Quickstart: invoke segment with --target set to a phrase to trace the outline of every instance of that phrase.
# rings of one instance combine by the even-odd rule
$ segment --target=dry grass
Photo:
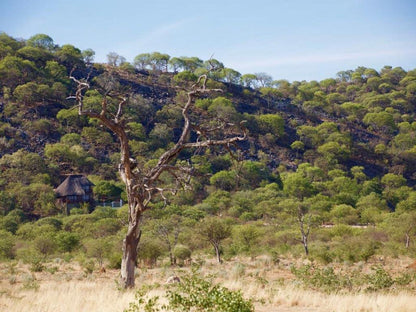
[[[273,264],[267,257],[258,260],[242,259],[237,259],[219,266],[212,262],[208,261],[203,264],[199,270],[200,275],[214,277],[216,281],[231,289],[240,289],[246,297],[255,298],[256,311],[264,312],[268,311],[299,312],[309,311],[330,312],[416,312],[416,297],[414,292],[364,293],[328,294],[316,291],[303,290],[296,286],[289,269],[291,261],[282,261],[277,265]],[[117,288],[118,271],[109,270],[105,273],[94,272],[90,275],[86,275],[79,266],[73,263],[49,264],[49,272],[31,273],[26,266],[19,264],[15,267],[5,264],[0,265],[0,311],[55,312],[80,312],[84,311],[121,312],[134,300],[135,290],[122,291]],[[140,270],[136,280],[138,285],[157,285],[150,295],[162,295],[165,282],[168,276],[175,274],[180,275],[191,269],[154,268]],[[410,263],[410,260],[402,259],[387,263],[386,267],[392,268]]]

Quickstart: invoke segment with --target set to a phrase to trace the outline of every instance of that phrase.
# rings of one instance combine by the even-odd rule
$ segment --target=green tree
[[[137,55],[134,59],[134,63],[133,63],[136,68],[140,70],[148,69],[148,66],[150,66],[150,54],[148,53],[144,53]]]
[[[257,76],[254,74],[245,74],[241,76],[240,80],[242,85],[249,88],[252,88],[256,86],[255,84],[257,79]]]
[[[326,158],[329,164],[335,164],[348,158],[349,154],[350,154],[350,150],[346,145],[342,145],[336,142],[328,142],[318,147],[317,151],[324,157]]]
[[[301,200],[312,195],[316,192],[315,188],[311,181],[307,178],[303,176],[298,172],[294,173],[290,173],[284,176],[283,177],[283,191],[288,195],[297,198]]]
[[[282,117],[278,114],[263,114],[265,115],[260,115],[256,117],[257,120],[259,124],[260,129],[259,129],[261,134],[271,133],[273,135],[277,138],[281,137],[283,135],[284,131],[284,121]]]
[[[200,223],[197,229],[198,233],[203,239],[208,241],[213,247],[215,251],[216,257],[218,263],[222,263],[221,254],[221,242],[227,238],[231,236],[231,227],[228,221],[224,219],[221,219],[213,217],[205,217]]]
[[[368,113],[364,116],[363,121],[366,124],[376,130],[379,130],[385,133],[389,134],[393,132],[396,128],[396,127],[393,116],[389,113],[384,111],[383,112],[375,113]]]
[[[357,202],[356,207],[360,214],[361,222],[364,223],[372,224],[374,225],[383,221],[383,214],[389,211],[388,206],[386,201],[382,199],[380,195],[375,193],[372,193],[368,195],[361,197]]]
[[[406,192],[407,194],[407,198],[399,202],[398,203],[396,207],[396,211],[403,212],[407,212],[416,211],[416,191],[409,191],[411,192]]]
[[[2,229],[0,229],[0,259],[11,259],[14,257],[13,248],[15,244],[15,238],[12,233],[9,232]]]
[[[166,245],[169,255],[171,265],[176,265],[176,260],[175,249],[178,243],[179,236],[183,230],[182,217],[175,215],[166,217],[156,221],[154,227],[154,235],[160,238],[161,241]]]
[[[17,86],[14,91],[13,94],[17,101],[22,103],[27,106],[36,107],[38,103],[42,103],[49,98],[50,94],[50,90],[48,86],[44,84],[38,84],[34,82],[29,82],[22,85]]]
[[[163,255],[163,250],[158,242],[151,238],[145,238],[140,241],[140,242],[138,246],[139,250],[138,259],[144,261],[147,265],[153,267],[156,263],[158,258]]]
[[[3,85],[13,89],[18,85],[23,84],[30,81],[35,77],[37,70],[36,66],[33,62],[14,56],[9,55],[0,60],[0,79]]]
[[[27,60],[31,61],[37,65],[38,67],[42,67],[45,66],[46,62],[51,60],[53,57],[53,55],[47,51],[43,49],[35,47],[27,46],[25,46],[17,51],[16,54],[17,56]]]
[[[45,69],[47,76],[54,81],[59,81],[67,83],[68,81],[67,77],[66,68],[62,65],[60,65],[57,61],[51,60],[46,62]]]
[[[406,249],[409,249],[412,243],[412,239],[416,236],[416,212],[413,210],[409,211],[401,212],[392,214],[390,218],[386,222],[391,232],[391,236],[398,238],[404,245]]]
[[[53,39],[49,36],[45,34],[36,34],[28,39],[26,43],[29,46],[41,48],[51,51],[53,51],[55,47],[55,45]]]
[[[95,54],[95,51],[91,49],[86,49],[81,52],[84,62],[88,65],[89,65],[93,62]]]
[[[99,181],[99,182],[95,184],[94,188],[93,188],[95,196],[97,196],[98,200],[101,201],[119,199],[123,189],[121,188],[115,183],[111,181]]]
[[[297,140],[293,142],[290,146],[292,150],[296,151],[296,157],[299,157],[299,153],[304,151],[305,147],[304,143],[300,141]]]
[[[76,66],[83,68],[83,57],[81,52],[82,51],[72,45],[68,44],[65,44],[58,49],[55,54],[60,62],[70,71],[71,70]]]
[[[109,254],[110,248],[110,242],[108,238],[96,238],[94,239],[88,239],[83,242],[84,247],[85,247],[87,255],[90,257],[95,257],[98,262],[100,267],[103,267],[104,260],[107,256]]]
[[[345,204],[342,204],[334,206],[330,213],[334,222],[338,224],[346,224],[353,225],[358,223],[359,221],[359,211],[357,210],[353,207],[349,205]]]
[[[160,71],[167,72],[168,68],[168,65],[170,57],[168,54],[163,54],[159,52],[154,52],[149,55],[149,63],[154,71],[156,70]]]
[[[218,188],[226,191],[230,191],[236,188],[236,173],[233,171],[227,171],[223,170],[225,171],[220,171],[214,174],[210,179],[210,185],[214,185]]]
[[[57,113],[56,117],[61,124],[62,124],[70,130],[74,130],[87,124],[87,118],[84,116],[79,116],[78,112],[72,109],[62,109]]]
[[[222,74],[224,82],[236,84],[240,81],[241,74],[235,70],[234,70],[230,68],[223,68],[222,70]]]
[[[76,249],[79,245],[80,241],[80,237],[79,234],[75,233],[68,232],[62,231],[57,234],[55,239],[59,250],[63,252],[71,252]]]
[[[286,211],[289,215],[293,217],[295,222],[297,223],[300,234],[300,242],[302,243],[306,256],[310,255],[309,254],[309,241],[312,227],[315,227],[319,219],[312,212],[307,202],[303,202],[296,198],[292,197],[283,201],[279,203],[279,206],[282,206],[284,211]]]
[[[234,227],[232,231],[233,237],[233,241],[235,241],[238,245],[240,250],[246,252],[252,252],[254,247],[258,245],[259,239],[261,236],[261,232],[257,226],[252,224],[248,224],[243,225]]]

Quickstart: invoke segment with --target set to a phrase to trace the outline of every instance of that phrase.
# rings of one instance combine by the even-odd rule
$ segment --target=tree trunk
[[[216,244],[214,244],[214,248],[216,253],[216,256],[218,263],[222,263],[222,261],[220,253],[220,246]]]
[[[135,238],[128,235],[127,234],[123,241],[123,253],[121,267],[121,286],[124,288],[130,288],[134,287],[135,283],[135,271],[137,256],[137,247],[139,242],[139,238]]]
[[[308,242],[308,238],[310,231],[310,222],[309,224],[310,218],[309,219],[307,225],[306,223],[307,228],[305,232],[305,215],[299,214],[298,217],[298,219],[300,227],[301,234],[302,236],[301,241],[304,247],[305,253],[307,257],[309,255]]]
[[[173,254],[172,250],[170,249],[169,250],[170,263],[172,267],[173,266],[176,265],[176,259],[174,255]]]
[[[406,249],[408,249],[410,245],[410,236],[407,232],[405,235],[406,235],[406,240],[405,245]]]
[[[137,258],[137,248],[140,240],[141,232],[140,230],[137,235],[137,230],[131,229],[130,228],[123,241],[122,251],[123,251],[121,267],[121,286],[125,289],[134,287],[135,283],[135,270]]]
[[[305,236],[303,236],[302,239],[302,241],[304,248],[306,256],[308,256],[309,252],[308,247],[308,238]]]

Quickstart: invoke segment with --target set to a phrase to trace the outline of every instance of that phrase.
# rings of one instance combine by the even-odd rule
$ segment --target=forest
[[[77,86],[69,77],[88,78],[94,87],[86,91],[83,102],[91,109],[99,109],[103,92],[110,94],[115,88],[131,94],[124,115],[130,150],[137,165],[145,171],[153,167],[161,155],[178,141],[183,124],[180,106],[186,101],[186,92],[203,74],[208,78],[207,87],[223,90],[220,94],[203,95],[194,102],[198,112],[208,120],[226,120],[231,124],[244,123],[248,138],[229,147],[215,147],[181,152],[174,164],[191,163],[193,172],[188,184],[175,194],[167,193],[151,202],[142,219],[142,233],[138,248],[138,265],[157,266],[163,263],[184,266],[189,260],[204,256],[215,257],[219,263],[240,256],[255,257],[266,255],[277,261],[286,257],[306,258],[321,264],[366,262],[375,257],[415,257],[416,250],[416,69],[406,71],[399,67],[384,66],[380,69],[361,67],[336,73],[336,77],[318,81],[299,81],[275,80],[265,72],[242,74],[215,59],[203,60],[197,57],[173,57],[159,52],[139,53],[131,64],[115,52],[107,54],[107,63],[94,63],[94,50],[81,50],[70,44],[59,46],[46,34],[37,34],[28,39],[18,39],[0,33],[0,258],[4,261],[24,261],[35,271],[44,269],[45,263],[56,258],[78,262],[88,271],[98,267],[121,268],[121,243],[127,229],[128,207],[112,208],[108,203],[128,200],[125,187],[118,174],[120,155],[118,137],[93,118],[80,116],[74,100]],[[56,201],[55,189],[68,174],[83,174],[93,183],[95,205],[84,204],[71,209],[69,215]],[[160,176],[167,186],[175,184],[170,176]]]

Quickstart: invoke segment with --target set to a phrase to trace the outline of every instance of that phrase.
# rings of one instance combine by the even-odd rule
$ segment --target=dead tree
[[[199,149],[216,146],[223,146],[227,148],[236,143],[245,140],[247,135],[243,123],[240,124],[239,133],[220,138],[211,136],[213,132],[217,133],[227,127],[236,126],[223,122],[214,129],[200,127],[197,121],[192,121],[191,117],[194,107],[195,100],[202,96],[217,92],[222,92],[222,89],[213,89],[207,88],[207,76],[203,75],[199,77],[198,81],[187,90],[187,99],[182,108],[183,125],[181,134],[175,145],[160,156],[156,165],[145,172],[130,155],[129,142],[123,117],[123,110],[130,100],[127,96],[113,95],[107,92],[103,95],[100,111],[95,111],[84,106],[84,94],[91,86],[88,79],[76,79],[71,72],[70,79],[76,83],[76,95],[69,97],[76,100],[79,115],[84,115],[98,120],[118,137],[120,145],[120,163],[118,168],[121,179],[125,184],[128,201],[129,212],[127,233],[123,241],[121,271],[121,285],[125,288],[134,287],[134,274],[137,255],[137,248],[141,234],[141,220],[144,212],[150,208],[149,204],[156,195],[161,195],[165,199],[164,193],[169,191],[175,193],[178,188],[164,188],[160,180],[162,173],[168,173],[175,179],[179,186],[186,185],[189,181],[189,177],[192,173],[192,167],[175,165],[174,161],[184,149]],[[111,110],[108,101],[109,96],[118,98],[118,103],[115,109]],[[191,141],[191,137],[198,138]],[[195,133],[191,136],[191,132]]]

